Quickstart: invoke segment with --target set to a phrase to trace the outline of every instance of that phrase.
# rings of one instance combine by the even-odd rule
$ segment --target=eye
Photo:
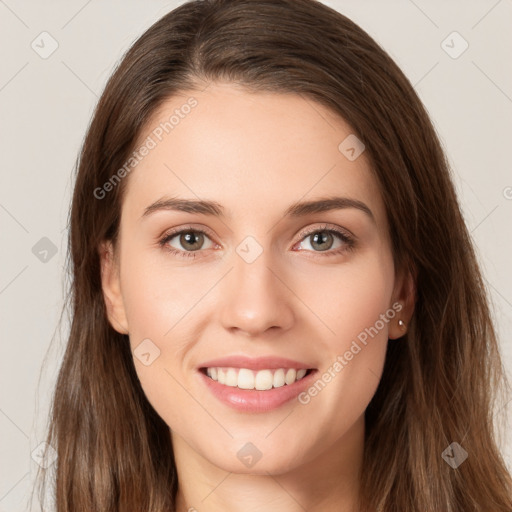
[[[301,234],[301,241],[293,246],[299,250],[303,250],[302,244],[307,243],[312,250],[306,248],[308,252],[319,253],[318,256],[330,256],[335,255],[352,250],[355,246],[355,239],[340,228],[326,224],[326,225],[307,230]],[[194,258],[198,257],[202,250],[217,247],[219,246],[210,239],[209,233],[202,229],[189,227],[185,227],[165,234],[163,238],[159,241],[159,245],[167,251],[179,257],[188,258]],[[204,247],[205,241],[209,241],[211,245]],[[332,248],[338,241],[338,247]]]
[[[186,227],[186,228],[168,233],[159,241],[159,245],[163,247],[166,250],[181,257],[188,257],[195,258],[201,249],[208,249],[215,245],[208,236],[207,232],[201,229]],[[204,246],[205,239],[210,241],[211,246],[205,248]],[[170,243],[175,239],[174,245]]]
[[[337,254],[351,250],[355,247],[355,239],[347,233],[336,227],[331,227],[327,224],[319,228],[310,229],[305,232],[301,233],[302,241],[298,244],[301,246],[306,242],[312,250],[312,252],[323,253],[327,253],[326,256],[330,255]],[[338,246],[331,250],[337,241],[338,241]]]

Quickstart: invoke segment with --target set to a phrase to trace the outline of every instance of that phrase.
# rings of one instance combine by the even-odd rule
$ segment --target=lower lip
[[[267,412],[278,408],[296,397],[310,385],[310,382],[316,373],[314,369],[312,372],[301,379],[289,385],[286,384],[280,387],[262,391],[256,390],[246,390],[221,384],[217,381],[213,380],[201,371],[199,373],[208,388],[220,401],[237,410],[243,412]]]

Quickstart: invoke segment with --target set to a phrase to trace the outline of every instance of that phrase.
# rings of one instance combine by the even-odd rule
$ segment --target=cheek
[[[130,253],[130,249],[126,249],[126,256],[123,262],[121,278],[125,310],[129,325],[130,335],[135,343],[136,339],[148,337],[163,340],[169,340],[175,325],[179,326],[180,319],[185,318],[205,290],[198,280],[194,278],[194,273],[184,267],[170,267],[162,256],[157,254],[145,254],[141,248],[134,247]]]
[[[320,371],[316,382],[301,398],[301,402],[310,415],[324,416],[326,424],[336,425],[342,430],[349,427],[364,411],[376,391],[384,365],[388,340],[388,322],[393,321],[395,313],[390,304],[394,283],[393,261],[377,254],[368,254],[366,258],[360,260],[349,267],[340,267],[333,271],[329,280],[324,279],[323,293],[310,293],[309,297],[324,322],[332,332],[325,330],[326,335],[319,338],[319,351],[328,354]],[[321,411],[331,411],[327,415]]]
[[[147,398],[160,415],[165,418],[173,418],[172,411],[182,407],[190,407],[190,397],[183,387],[190,376],[190,350],[200,337],[200,332],[206,316],[204,308],[210,299],[206,294],[219,277],[207,269],[200,271],[194,268],[194,264],[186,263],[180,265],[156,250],[150,252],[135,245],[131,246],[127,245],[124,249],[121,271],[121,284],[126,316],[128,321],[130,343],[136,371]]]
[[[190,311],[196,294],[180,279],[161,266],[141,258],[125,257],[122,281],[125,310],[128,321],[130,343],[136,372],[145,395],[151,405],[173,430],[185,430],[181,416],[176,414],[176,410],[188,410],[188,420],[200,421],[201,416],[200,411],[195,411],[191,400],[184,387],[183,358],[187,352],[188,340],[194,338],[184,333],[184,328],[190,330],[190,319],[187,315]]]
[[[330,352],[338,353],[347,349],[355,338],[364,339],[364,334],[377,323],[378,334],[373,337],[387,340],[388,323],[379,321],[381,315],[389,311],[394,284],[394,272],[391,256],[387,257],[372,251],[359,258],[356,257],[346,265],[332,266],[317,269],[305,279],[299,282],[295,291],[321,323],[324,327],[319,327],[319,339],[323,341]]]

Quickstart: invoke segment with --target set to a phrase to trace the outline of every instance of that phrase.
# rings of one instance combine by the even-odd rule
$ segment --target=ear
[[[416,276],[411,270],[404,270],[396,279],[391,305],[400,304],[400,310],[395,306],[396,316],[389,322],[388,339],[396,339],[401,337],[406,334],[409,324],[414,312],[416,297]],[[402,325],[398,324],[400,320],[405,323]]]
[[[101,243],[99,250],[101,269],[101,278],[103,294],[106,306],[108,319],[112,327],[118,332],[122,334],[128,334],[128,324],[121,292],[118,261],[115,257],[113,245],[110,241]]]

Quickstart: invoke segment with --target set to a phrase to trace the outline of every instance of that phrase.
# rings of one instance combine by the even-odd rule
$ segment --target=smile
[[[262,391],[293,384],[306,376],[312,370],[304,369],[287,368],[269,369],[263,369],[256,371],[247,368],[219,367],[210,367],[200,369],[213,380],[226,386],[247,390],[255,390]]]

